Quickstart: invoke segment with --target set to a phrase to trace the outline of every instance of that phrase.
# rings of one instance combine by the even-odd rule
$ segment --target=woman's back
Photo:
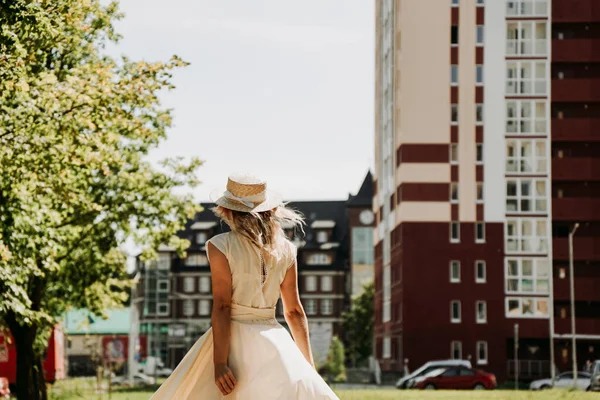
[[[246,237],[234,232],[229,232],[212,237],[208,242],[212,244],[225,255],[228,261],[232,279],[232,302],[244,306],[258,308],[271,308],[275,306],[280,296],[280,286],[288,270],[294,263],[296,255],[296,247],[286,239],[282,239],[278,246],[278,257],[262,257],[258,247],[254,245]],[[263,270],[262,258],[266,259]]]

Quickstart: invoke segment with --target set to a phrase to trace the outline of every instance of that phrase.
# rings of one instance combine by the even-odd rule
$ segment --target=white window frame
[[[157,302],[156,307],[156,315],[160,316],[164,316],[169,315],[170,309],[169,302]],[[164,307],[164,310],[161,311],[161,307]]]
[[[506,297],[505,306],[506,318],[521,319],[545,319],[549,318],[549,301],[550,301],[548,297],[524,297],[512,296],[510,297]],[[535,312],[538,308],[538,302],[546,302],[546,314],[536,314]],[[523,313],[523,306],[524,302],[530,302],[533,304],[532,307],[533,313],[529,314]],[[509,305],[511,301],[518,302],[518,308],[519,312],[511,314],[510,311]]]
[[[476,260],[475,263],[475,282],[478,283],[486,283],[487,279],[487,270],[486,261],[482,260]],[[479,277],[479,265],[482,265],[483,277]]]
[[[533,135],[537,136],[542,135],[548,135],[549,125],[549,102],[545,99],[529,99],[525,100],[515,99],[510,99],[505,101],[506,110],[505,117],[505,130],[507,135],[513,135],[524,136]]]
[[[460,223],[457,221],[451,221],[450,224],[450,242],[453,243],[460,243]],[[457,234],[458,234],[456,238],[453,237],[453,226],[457,226]]]
[[[547,60],[511,60],[506,62],[506,89],[505,87],[506,96],[512,97],[529,96],[548,96],[549,64]],[[528,69],[530,76],[524,78],[525,73]],[[543,67],[543,71],[538,71],[538,67]]]
[[[206,316],[210,315],[210,301],[206,299],[200,299],[198,302],[198,314],[201,316]]]
[[[382,351],[382,358],[387,359],[391,358],[391,337],[387,336],[383,338]]]
[[[486,301],[476,301],[476,305],[475,309],[476,313],[476,323],[479,324],[487,324],[487,305]],[[480,317],[480,309],[481,305],[483,308],[483,318]]]
[[[325,315],[330,316],[328,315],[333,315],[333,299],[320,299],[320,307],[321,315]]]
[[[529,257],[525,258],[517,257],[507,257],[505,260],[505,293],[511,295],[548,295],[550,291],[551,268],[551,264],[549,259],[545,257]],[[531,275],[525,275],[524,271],[526,263],[531,269]],[[513,266],[516,266],[516,274],[512,273]],[[524,287],[531,287],[531,290],[525,290]]]
[[[382,322],[387,322],[391,321],[391,264],[386,264],[383,268],[383,293]]]
[[[205,232],[197,232],[196,235],[196,244],[200,245],[204,245],[207,242],[208,238],[208,234]]]
[[[327,231],[323,230],[318,230],[316,233],[316,241],[319,243],[326,243],[328,240],[329,235]]]
[[[207,255],[205,254],[199,253],[196,253],[192,254],[188,254],[186,258],[184,260],[184,265],[187,266],[191,267],[196,266],[205,266],[209,264]]]
[[[333,291],[333,276],[329,275],[322,275],[320,279],[320,287],[322,292],[329,292]]]
[[[484,0],[477,0],[476,2],[476,6],[479,7],[484,7],[485,5],[485,4]]]
[[[485,40],[485,26],[483,25],[477,25],[476,28],[476,36],[475,34],[476,42],[476,46],[480,47],[484,46]]]
[[[159,253],[158,257],[157,268],[159,270],[169,270],[171,265],[171,254],[169,253]]]
[[[523,57],[527,58],[540,57],[546,57],[548,54],[549,21],[514,21],[507,21],[506,30],[506,57]],[[541,38],[537,37],[538,32],[538,26],[543,28],[544,37]]]
[[[193,293],[195,290],[195,281],[194,277],[187,276],[183,278],[183,292],[186,293]]]
[[[480,64],[478,65],[476,65],[476,71],[475,78],[476,86],[483,86],[484,84],[484,66]]]
[[[201,293],[210,293],[211,281],[210,277],[208,276],[200,276],[198,282],[198,286],[200,294]]]
[[[450,268],[450,282],[453,283],[460,283],[461,281],[461,264],[459,260],[451,260],[449,264]],[[455,271],[455,266],[456,268],[457,275],[456,277],[454,273]]]
[[[305,291],[308,292],[316,292],[317,290],[317,276],[313,275],[309,275],[305,276]]]
[[[547,178],[510,178],[506,180],[506,214],[547,214],[549,205],[549,187]],[[529,185],[529,195],[523,195],[523,185]],[[524,202],[528,202],[530,210],[521,210]],[[514,188],[514,194],[509,194],[509,186]],[[538,187],[541,187],[543,193],[538,193]],[[512,205],[517,208],[514,210]],[[511,208],[508,207],[511,203]]]
[[[459,300],[452,300],[450,303],[450,314],[451,318],[450,319],[452,324],[458,324],[462,322],[462,312],[461,301]],[[458,309],[458,317],[455,317],[454,312],[454,305],[457,304],[458,306],[457,311]]]
[[[506,143],[506,175],[513,175],[542,174],[547,174],[548,168],[548,145],[547,140],[543,139],[534,140],[510,139]],[[525,155],[523,153],[529,149],[529,154]],[[512,150],[513,154],[509,154]]]
[[[550,241],[548,220],[544,218],[508,218],[505,224],[505,250],[506,254],[547,254],[549,250],[549,245]],[[525,227],[529,226],[530,235],[524,235]],[[508,226],[514,226],[514,231],[512,235]],[[545,231],[542,236],[537,232],[541,230]]]
[[[485,222],[481,221],[479,221],[475,223],[475,242],[478,243],[485,243],[486,239],[486,226]],[[481,224],[482,228],[482,232],[483,236],[482,237],[478,237],[478,228]]]
[[[459,68],[457,64],[452,64],[450,67],[451,72],[450,73],[450,85],[453,86],[458,86],[459,84]],[[455,80],[454,78],[455,76]]]
[[[458,182],[451,182],[449,188],[450,188],[449,199],[451,204],[458,204],[459,202],[459,189]]]
[[[549,5],[548,0],[507,0],[506,5],[506,16],[510,18],[511,17],[549,17]]]
[[[488,363],[488,343],[485,341],[477,341],[476,345],[477,357],[477,364],[480,365],[487,365]],[[483,350],[485,357],[481,357],[481,350]]]
[[[168,278],[164,279],[159,279],[161,278],[157,279],[157,284],[156,288],[157,292],[162,293],[168,293],[170,290],[170,281]],[[161,289],[161,284],[165,284],[166,286],[162,288]]]
[[[460,341],[451,341],[451,357],[449,357],[453,360],[462,360],[462,353],[463,355],[462,346],[462,342]],[[459,358],[455,357],[455,353],[459,352]]]
[[[184,316],[189,317],[189,316],[193,316],[195,312],[195,305],[194,300],[190,299],[187,299],[183,300],[182,308],[182,312]]]
[[[458,144],[454,143],[451,143],[449,147],[449,156],[450,164],[453,165],[458,165],[460,156],[459,153],[459,149]]]
[[[314,299],[307,299],[305,300],[304,301],[304,305],[305,311],[307,316],[313,316],[317,314],[317,301]]]
[[[450,122],[452,126],[458,126],[460,118],[459,113],[459,109],[458,104],[451,104],[451,117]],[[456,119],[454,119],[454,116],[456,116]]]

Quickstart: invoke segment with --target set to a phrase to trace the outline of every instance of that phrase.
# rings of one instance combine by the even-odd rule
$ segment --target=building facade
[[[369,172],[357,194],[342,201],[306,201],[290,202],[288,206],[301,212],[305,217],[306,224],[303,231],[284,226],[285,235],[298,247],[299,288],[302,302],[309,321],[312,348],[317,363],[325,361],[333,335],[344,338],[342,327],[342,313],[349,309],[351,296],[360,292],[361,286],[373,280],[373,247],[372,178]],[[136,286],[133,302],[140,311],[140,336],[147,337],[149,355],[158,355],[168,367],[175,367],[198,338],[209,329],[211,322],[212,298],[210,272],[205,246],[208,239],[217,234],[228,231],[227,224],[219,222],[211,210],[214,204],[204,203],[202,211],[186,224],[186,229],[179,234],[191,242],[185,259],[179,258],[173,250],[166,247],[159,248],[159,260],[147,263],[138,262],[139,281]],[[284,326],[283,309],[280,301],[276,308],[277,318]],[[356,283],[351,277],[354,270],[358,271]]]
[[[449,0],[430,2],[415,0],[380,0],[376,2],[376,101],[375,138],[376,160],[373,208],[375,214],[376,352],[384,371],[402,371],[406,365],[411,370],[432,359],[461,358],[497,374],[500,380],[515,378],[514,339],[518,334],[518,370],[520,379],[533,379],[550,373],[552,352],[557,369],[566,370],[571,364],[567,234],[577,221],[581,225],[575,237],[575,283],[579,365],[600,356],[600,272],[599,224],[600,138],[595,128],[600,119],[598,94],[593,90],[600,64],[594,51],[600,27],[600,5],[591,0]]]

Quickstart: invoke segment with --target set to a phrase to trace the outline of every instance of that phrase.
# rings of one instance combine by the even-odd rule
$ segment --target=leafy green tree
[[[345,353],[343,344],[337,336],[334,336],[331,342],[327,359],[324,367],[324,371],[329,380],[336,382],[345,382],[347,379],[345,365]]]
[[[140,245],[145,259],[154,257],[159,244],[170,244],[182,254],[189,242],[175,236],[186,220],[200,210],[184,189],[197,185],[198,160],[166,159],[160,168],[153,167],[145,156],[159,145],[171,124],[171,113],[160,105],[160,91],[172,89],[171,71],[186,64],[176,56],[167,62],[142,62],[108,57],[103,51],[106,43],[120,39],[113,29],[113,22],[121,17],[116,3],[101,5],[99,0],[0,0],[0,319],[12,333],[17,351],[17,397],[22,400],[46,398],[41,356],[52,327],[69,307],[86,308],[101,316],[105,309],[124,302],[128,283],[123,243],[130,238]]]
[[[353,299],[350,311],[343,314],[343,326],[346,337],[347,351],[347,355],[352,362],[352,366],[366,362],[372,353],[373,347],[374,304],[374,284],[369,284],[364,286],[364,290],[361,295]]]

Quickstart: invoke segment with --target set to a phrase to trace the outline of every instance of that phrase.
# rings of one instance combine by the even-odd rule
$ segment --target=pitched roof
[[[129,334],[131,320],[130,307],[125,308],[113,309],[106,311],[108,318],[104,320],[102,317],[94,315],[86,309],[75,309],[67,312],[63,318],[64,324],[64,330],[67,334],[74,335],[80,334],[103,335],[124,335]]]
[[[368,172],[357,194],[353,196],[351,194],[348,201],[348,206],[352,207],[355,206],[371,206],[373,197],[373,178],[370,170]]]

